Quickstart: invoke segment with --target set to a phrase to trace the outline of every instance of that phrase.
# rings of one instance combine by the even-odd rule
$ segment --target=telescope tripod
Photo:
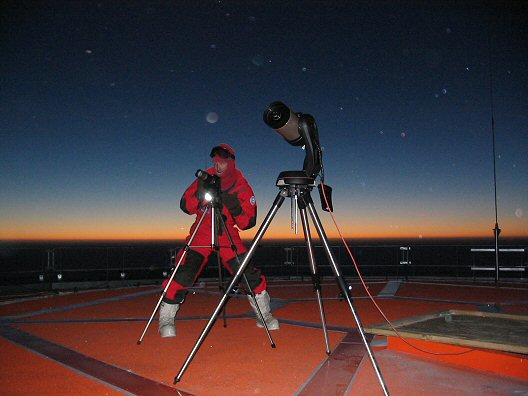
[[[185,371],[208,334],[227,301],[229,291],[233,289],[240,279],[253,256],[258,245],[287,196],[299,207],[305,240],[307,246],[313,281],[318,300],[325,340],[327,354],[331,353],[329,345],[325,316],[321,296],[321,288],[314,255],[307,213],[309,213],[323,246],[339,287],[350,308],[351,312],[358,327],[358,331],[368,354],[385,395],[389,395],[388,390],[384,382],[381,372],[365,335],[361,321],[357,314],[351,298],[350,291],[331,250],[326,234],[314,206],[310,191],[314,188],[314,178],[307,177],[303,171],[288,171],[280,173],[276,184],[280,190],[258,231],[250,247],[237,271],[233,276],[221,299],[189,355],[174,380],[174,384],[180,381]]]
[[[175,276],[185,257],[192,246],[192,243],[208,212],[211,211],[212,220],[211,231],[211,246],[198,246],[201,247],[209,247],[215,250],[217,254],[219,267],[219,283],[220,290],[224,292],[224,296],[228,296],[232,291],[236,289],[241,278],[243,279],[247,294],[251,296],[257,314],[262,322],[272,347],[275,348],[275,345],[256,299],[255,295],[244,272],[246,265],[237,278],[237,282],[231,282],[228,288],[223,288],[222,271],[219,255],[220,248],[218,235],[221,229],[225,232],[229,240],[231,249],[232,249],[240,269],[242,265],[236,246],[228,229],[224,219],[221,213],[221,204],[218,197],[214,197],[203,210],[203,212],[197,225],[183,249],[183,253],[180,256],[177,264],[173,270],[169,279],[148,321],[142,334],[137,342],[140,345],[158,310]],[[226,327],[225,309],[224,311],[224,327]]]

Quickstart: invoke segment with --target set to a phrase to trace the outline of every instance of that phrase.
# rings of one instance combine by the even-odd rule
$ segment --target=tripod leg
[[[219,292],[222,293],[224,292],[223,272],[221,260],[220,255],[220,246],[218,238],[218,232],[215,231],[217,226],[216,222],[219,217],[222,220],[221,214],[221,210],[216,210],[214,206],[212,208],[212,215],[214,220],[216,220],[212,222],[212,245],[216,253],[217,258],[218,272]],[[227,326],[226,308],[224,307],[222,311],[223,321],[223,325],[225,329]]]
[[[223,276],[223,272],[221,260],[219,254],[219,249],[217,244],[215,248],[217,256],[218,274],[219,290],[221,294],[225,291],[224,287]],[[224,307],[222,311],[223,320],[223,324],[224,328],[227,327],[226,308]]]
[[[331,351],[329,343],[328,333],[326,325],[326,320],[325,316],[324,309],[321,297],[321,287],[316,265],[313,249],[310,230],[305,208],[301,201],[300,211],[302,224],[306,243],[308,251],[308,254],[314,287],[317,297],[325,341],[327,354],[330,355]]]
[[[228,298],[228,294],[238,283],[248,264],[254,254],[258,244],[264,235],[275,215],[285,199],[279,192],[271,208],[259,229],[248,251],[245,256],[243,261],[238,270],[233,277],[212,315],[191,351],[189,355],[174,380],[174,384],[180,381],[184,373],[211,329],[215,321],[226,302]],[[273,349],[276,344],[272,344]]]
[[[207,207],[199,221],[199,222],[184,248],[183,247],[184,251],[180,258],[171,275],[151,315],[142,334],[137,342],[138,345],[140,345],[153,320],[154,317],[160,306],[162,301],[166,294],[176,273],[180,266],[189,249],[191,244],[195,237],[210,207]]]
[[[262,322],[268,337],[272,346],[274,345],[274,343],[267,324],[263,314],[257,302],[255,295],[247,278],[244,271],[242,277],[245,284],[248,292],[252,300],[256,310],[257,314]],[[230,232],[222,216],[219,216],[219,220],[229,239],[231,248],[235,255],[235,258],[237,262],[239,267],[241,266],[240,256],[238,255],[237,248],[232,237]],[[223,309],[224,315],[224,327],[226,327],[225,322],[225,305]]]
[[[336,277],[336,281],[347,301],[357,325],[359,333],[366,349],[383,391],[384,395],[388,396],[389,394],[378,365],[374,355],[366,338],[361,321],[355,310],[346,282],[342,275],[331,250],[324,230],[321,222],[314,207],[313,202],[309,194],[302,197],[303,198],[320,238],[323,243],[329,262]]]

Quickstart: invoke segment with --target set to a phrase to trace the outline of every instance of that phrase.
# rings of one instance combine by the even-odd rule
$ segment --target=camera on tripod
[[[221,191],[221,180],[219,176],[212,174],[210,174],[205,171],[198,169],[195,174],[196,177],[203,182],[203,186],[205,191],[204,194],[204,199],[209,202],[213,201],[213,200],[217,201],[220,199]]]
[[[221,180],[220,179],[217,175],[213,175],[206,172],[200,169],[198,169],[195,174],[196,177],[204,182],[204,185],[210,186],[211,187],[218,186],[219,189]]]

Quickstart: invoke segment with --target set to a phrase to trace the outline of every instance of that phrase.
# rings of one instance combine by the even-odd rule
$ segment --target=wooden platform
[[[392,323],[400,336],[410,338],[476,348],[481,348],[523,354],[528,354],[528,316],[493,313],[476,311],[454,310],[449,310],[397,320]],[[365,328],[366,333],[390,336],[396,336],[396,333],[388,324],[383,324],[370,326]]]

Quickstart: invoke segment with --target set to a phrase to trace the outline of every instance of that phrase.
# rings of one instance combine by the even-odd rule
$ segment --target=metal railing
[[[104,282],[141,280],[145,281],[158,282],[168,274],[174,264],[174,258],[183,245],[174,246],[147,244],[138,245],[98,246],[88,245],[70,246],[20,247],[0,247],[0,285],[35,284],[50,285],[62,282]],[[351,251],[363,276],[388,278],[399,277],[430,277],[467,278],[474,277],[471,267],[477,265],[493,265],[491,255],[474,255],[475,248],[490,248],[490,246],[460,245],[421,245],[413,246],[397,244],[398,245],[362,245],[350,246]],[[288,279],[310,277],[310,269],[305,245],[283,245],[263,244],[257,248],[252,263],[270,278],[276,277]],[[332,251],[345,277],[357,277],[357,271],[344,245],[332,245]],[[322,246],[314,245],[314,253],[320,276],[333,276],[331,269]],[[506,265],[527,266],[526,249],[517,255],[501,255],[501,261]],[[202,274],[202,278],[217,278],[218,272],[215,258],[213,254]],[[508,274],[511,278],[524,279],[524,272]],[[488,264],[482,260],[491,260]]]

